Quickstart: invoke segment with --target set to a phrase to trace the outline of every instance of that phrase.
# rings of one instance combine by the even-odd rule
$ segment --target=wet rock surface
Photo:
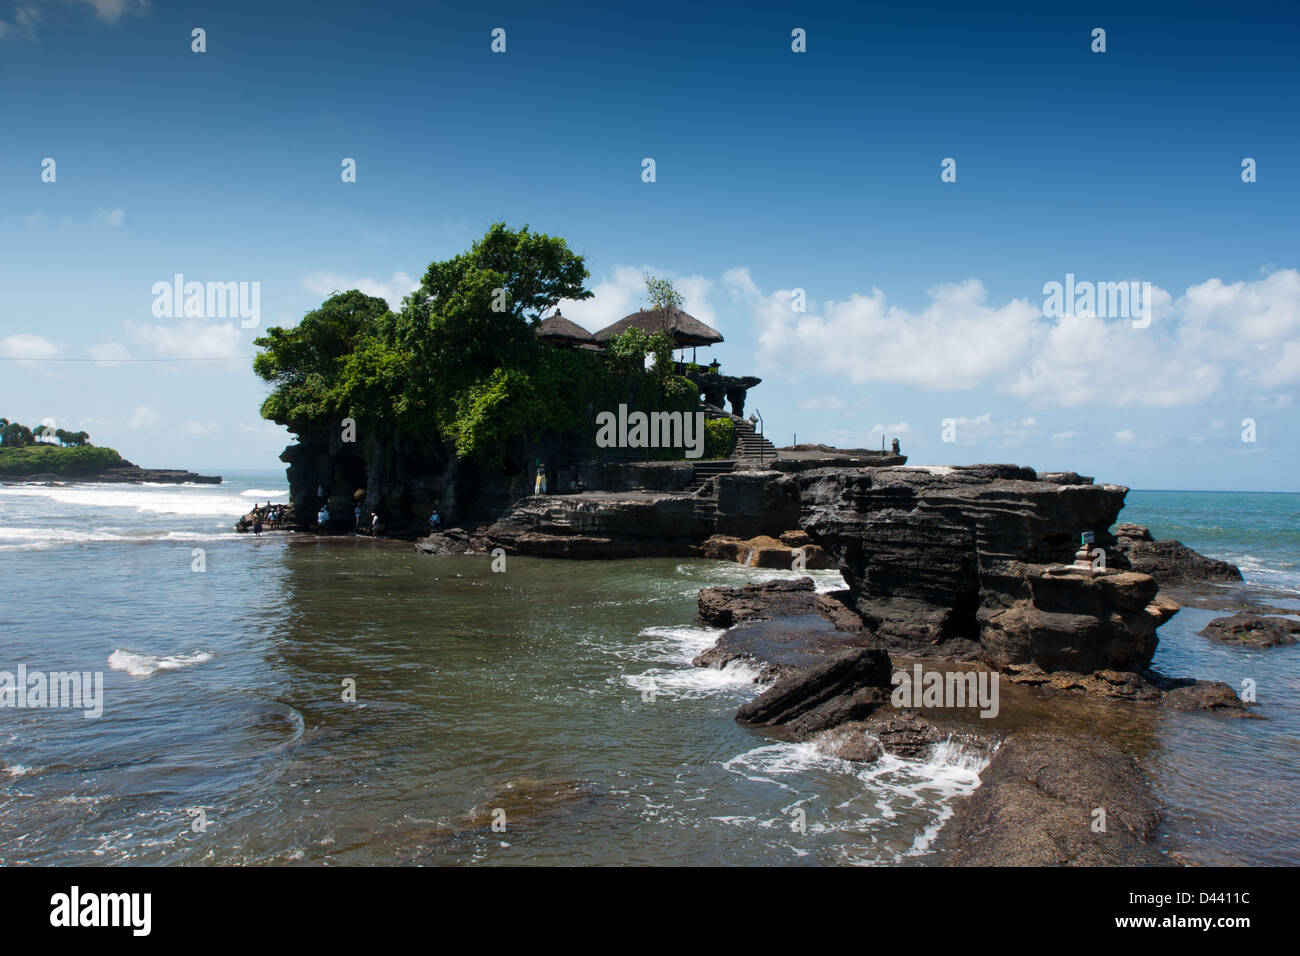
[[[810,666],[827,653],[852,647],[875,647],[875,641],[863,631],[847,631],[838,629],[824,615],[810,611],[806,613],[783,615],[774,619],[751,618],[733,626],[710,648],[693,658],[693,665],[720,668],[735,660],[749,661],[760,668],[759,681],[766,682]]]
[[[417,552],[432,555],[465,554],[481,552],[483,548],[482,543],[461,528],[450,528],[445,531],[433,533],[415,542],[414,547]]]
[[[737,587],[715,587],[702,589],[698,595],[699,618],[705,624],[717,627],[729,627],[742,621],[758,618],[770,618],[819,612],[841,630],[861,630],[862,622],[855,612],[844,603],[847,596],[845,591],[817,594],[812,578],[802,577],[794,579],[781,579]]]
[[[974,752],[992,752],[994,741],[990,738],[981,738],[952,726],[944,726],[923,717],[913,711],[883,708],[864,720],[852,721],[815,733],[809,740],[822,752],[834,757],[855,762],[873,763],[886,753],[905,758],[918,759],[928,756],[936,746],[956,737],[961,740],[963,747]]]
[[[1240,612],[1233,615],[1212,620],[1200,633],[1209,638],[1226,643],[1245,646],[1268,647],[1295,643],[1300,640],[1300,620],[1287,617],[1264,616],[1245,612]]]
[[[793,739],[803,739],[812,733],[850,721],[863,719],[889,701],[892,668],[887,653],[877,648],[858,647],[828,652],[807,667],[782,676],[757,698],[741,706],[735,716],[739,722],[755,726],[779,727]]]
[[[1160,808],[1139,765],[1130,755],[1097,738],[1047,733],[1014,734],[1002,742],[981,775],[981,786],[958,804],[942,838],[951,849],[951,866],[1170,866],[1171,862],[1150,845],[1161,818]],[[1104,812],[1105,831],[1096,830],[1098,808]]]
[[[1013,665],[1002,668],[1002,675],[1012,683],[1060,692],[1084,692],[1103,698],[1138,703],[1159,704],[1181,710],[1199,710],[1219,712],[1229,716],[1253,716],[1232,688],[1224,682],[1168,677],[1150,669],[1131,671],[1107,669],[1084,673],[1063,670],[1047,671],[1034,664]]]
[[[736,562],[745,566],[754,567],[800,570],[805,568],[815,570],[833,567],[833,561],[825,551],[812,542],[804,531],[784,533],[779,539],[768,535],[745,539],[715,534],[703,543],[701,551],[703,557]]]

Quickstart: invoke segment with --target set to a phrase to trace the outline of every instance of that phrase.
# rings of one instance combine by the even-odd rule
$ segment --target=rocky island
[[[1129,489],[1072,472],[1042,472],[1014,464],[910,465],[897,440],[879,451],[804,444],[777,449],[761,433],[761,417],[743,415],[747,395],[762,380],[684,361],[685,350],[722,341],[720,334],[683,312],[672,285],[648,279],[652,307],[592,334],[559,315],[558,300],[586,297],[584,266],[562,241],[496,225],[468,254],[430,265],[421,287],[395,316],[384,302],[354,291],[333,296],[294,330],[268,329],[255,368],[274,388],[262,412],[299,436],[284,453],[290,487],[287,527],[323,534],[369,530],[416,540],[415,550],[430,556],[494,552],[564,559],[702,556],[787,571],[835,567],[847,587],[819,594],[808,577],[699,592],[699,620],[728,630],[694,663],[719,668],[741,659],[756,668],[761,691],[735,718],[779,739],[808,741],[845,760],[872,761],[885,752],[912,756],[956,735],[991,755],[981,786],[944,832],[953,863],[1164,864],[1171,860],[1150,845],[1161,814],[1134,757],[1078,716],[1080,707],[1163,708],[1249,718],[1250,709],[1227,684],[1166,675],[1151,669],[1160,627],[1180,609],[1160,588],[1240,580],[1240,570],[1119,520]],[[702,456],[664,438],[612,449],[594,441],[599,414],[626,407],[654,416],[696,415],[708,433]],[[993,692],[977,712],[968,697],[931,704],[919,685]],[[1228,640],[1263,633],[1263,625],[1247,622],[1224,630]],[[1111,807],[1111,828],[1092,827],[1097,806]],[[504,313],[490,305],[490,290],[508,292]],[[915,682],[905,705],[895,694]]]
[[[70,482],[133,483],[193,483],[220,484],[221,476],[206,476],[180,469],[144,469],[125,459],[115,449],[90,445],[86,432],[70,433],[50,427],[39,427],[34,431],[18,423],[0,417],[0,482],[20,483]]]

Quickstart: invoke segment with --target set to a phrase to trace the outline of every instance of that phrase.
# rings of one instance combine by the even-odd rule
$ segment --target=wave
[[[808,829],[815,832],[843,832],[850,841],[906,814],[917,828],[907,849],[889,851],[887,860],[875,855],[884,845],[845,850],[845,862],[867,863],[892,862],[929,852],[941,828],[953,814],[953,799],[971,794],[980,784],[979,776],[991,757],[987,752],[968,750],[960,740],[952,738],[933,746],[924,758],[904,758],[886,753],[873,763],[864,764],[847,761],[824,752],[811,742],[795,743],[781,742],[762,745],[722,763],[723,768],[755,783],[770,785],[798,799],[783,814],[807,801],[807,794],[822,789],[806,779],[809,775],[834,774],[857,778],[862,784],[861,796],[835,806],[837,819],[808,820]],[[784,816],[774,823],[789,825]]]
[[[692,667],[683,669],[651,668],[639,674],[625,674],[622,679],[630,686],[642,694],[660,695],[679,700],[694,700],[707,698],[723,692],[751,689],[756,693],[758,688],[755,682],[759,675],[759,670],[746,661],[731,661],[724,668]]]
[[[232,532],[151,531],[140,529],[129,531],[84,531],[76,529],[54,528],[26,528],[0,527],[0,551],[40,551],[62,546],[95,543],[124,542],[154,543],[181,542],[205,542],[240,539],[245,536]]]
[[[213,655],[208,652],[199,651],[188,655],[180,655],[164,657],[155,657],[118,649],[108,656],[109,669],[124,671],[133,677],[147,677],[160,670],[170,670],[200,664],[212,659]]]
[[[729,561],[714,561],[707,564],[678,564],[674,571],[679,575],[696,579],[691,584],[692,588],[715,586],[739,586],[750,583],[781,579],[792,580],[803,577],[813,578],[816,594],[845,589],[847,585],[837,569],[827,569],[795,571],[782,568],[766,568],[750,567]]]
[[[207,493],[196,490],[212,486],[195,486],[195,491],[176,491],[174,485],[158,485],[147,488],[106,485],[66,485],[62,486],[0,486],[0,498],[40,498],[57,503],[97,509],[131,509],[140,514],[168,514],[202,516],[242,516],[249,510],[248,503],[240,495]]]
[[[279,489],[252,489],[246,490],[240,493],[241,497],[251,497],[255,499],[260,499],[264,498],[274,501],[275,498],[287,498],[290,489],[284,488]]]

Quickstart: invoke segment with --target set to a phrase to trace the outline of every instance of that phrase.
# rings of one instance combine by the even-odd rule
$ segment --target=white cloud
[[[116,208],[110,210],[101,208],[97,210],[96,214],[99,221],[104,224],[115,227],[120,225],[124,222],[125,214],[124,209]]]
[[[1052,435],[1052,441],[1059,446],[1067,446],[1073,443],[1074,440],[1079,437],[1079,432],[1067,430],[1062,432],[1056,433]]]
[[[18,333],[0,339],[0,355],[13,358],[28,359],[41,359],[57,357],[60,347],[50,340],[38,335],[26,333]]]
[[[1191,286],[1178,298],[1154,285],[1151,290],[1152,322],[1147,328],[1135,328],[1130,320],[1106,319],[1087,314],[1045,318],[1040,300],[1013,299],[1002,305],[991,304],[979,279],[935,286],[924,309],[913,311],[890,305],[881,289],[819,304],[810,299],[805,314],[792,311],[789,289],[762,293],[745,267],[726,271],[722,280],[734,303],[750,312],[759,344],[760,371],[769,375],[809,374],[842,377],[851,381],[911,385],[938,391],[984,387],[1043,404],[1070,407],[1089,405],[1168,407],[1196,404],[1229,388],[1270,389],[1300,384],[1300,272],[1294,269],[1274,271],[1260,279],[1227,284],[1216,278]]]
[[[185,320],[167,325],[137,325],[127,322],[125,326],[128,333],[137,343],[153,348],[159,357],[176,358],[227,358],[239,355],[241,335],[239,328],[232,323],[218,324],[202,320]]]
[[[150,428],[158,422],[158,415],[156,411],[149,406],[139,406],[134,410],[130,423],[130,427],[134,429]]]
[[[350,278],[338,273],[323,271],[304,275],[301,286],[307,291],[325,298],[335,293],[356,289],[367,295],[385,299],[391,311],[400,309],[403,298],[419,287],[419,282],[403,271],[397,271],[387,280],[374,279],[366,277]]]
[[[1130,428],[1115,432],[1115,440],[1121,444],[1131,444],[1136,441],[1136,435]]]
[[[1033,338],[1040,315],[1037,307],[1020,298],[996,309],[985,304],[987,293],[979,280],[940,285],[930,290],[931,303],[918,313],[886,304],[885,293],[876,287],[869,295],[855,294],[843,302],[828,301],[819,310],[810,299],[807,313],[794,313],[789,289],[761,296],[745,271],[731,270],[732,290],[752,308],[760,346],[759,359],[768,369],[791,368],[823,375],[841,375],[856,383],[877,382],[914,385],[937,390],[968,389],[1007,374],[1019,364]]]
[[[92,358],[102,362],[109,363],[129,358],[129,353],[125,346],[116,342],[105,342],[90,346],[86,350]]]
[[[188,421],[184,427],[185,431],[193,435],[205,435],[213,433],[220,429],[218,423],[208,423],[207,425],[194,421]]]

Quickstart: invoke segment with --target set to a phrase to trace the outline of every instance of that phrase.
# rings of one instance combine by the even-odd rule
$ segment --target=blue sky
[[[357,286],[397,303],[432,260],[458,253],[497,219],[563,236],[587,258],[596,299],[563,310],[593,330],[640,306],[644,270],[674,277],[692,313],[718,327],[727,342],[708,351],[729,372],[765,378],[750,395],[773,440],[878,446],[882,431],[920,463],[1017,462],[1147,488],[1298,490],[1294,393],[1300,390],[1299,12],[1285,4],[1006,4],[984,11],[971,4],[561,4],[143,3],[126,0],[0,1],[0,357],[0,393],[0,415],[85,430],[141,465],[230,470],[273,467],[289,436],[256,415],[266,388],[250,372],[253,330],[228,320],[155,318],[152,285],[172,279],[261,283],[261,326],[292,324],[333,290]],[[1044,316],[1044,285],[1070,273],[1080,282],[1151,282],[1155,306],[1147,328],[1113,315]],[[357,160],[357,182],[341,182],[342,158]],[[207,52],[191,52],[192,28],[206,30]],[[494,27],[506,29],[506,53],[490,51]],[[807,53],[791,51],[792,29],[806,30]],[[956,159],[956,182],[941,182],[941,161]],[[43,158],[56,160],[57,181],[41,181]],[[1256,160],[1257,182],[1242,182],[1244,157]],[[1106,52],[1091,51],[1095,27],[1106,29]],[[655,159],[656,182],[642,182],[643,158]],[[805,290],[806,312],[791,309],[792,289]]]

